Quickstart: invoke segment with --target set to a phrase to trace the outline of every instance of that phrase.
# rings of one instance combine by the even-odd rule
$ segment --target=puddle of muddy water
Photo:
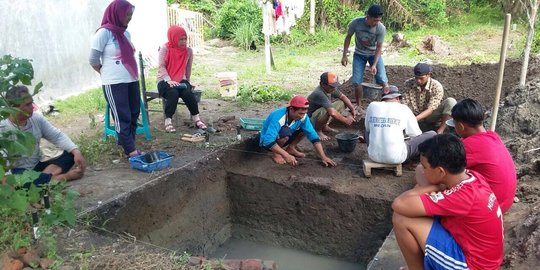
[[[363,265],[349,262],[323,256],[319,256],[303,251],[287,248],[282,248],[240,239],[230,238],[223,244],[212,254],[208,257],[215,258],[220,258],[249,259],[256,258],[264,260],[271,260],[276,261],[280,270],[303,270],[307,269],[314,270],[363,270],[367,268]]]

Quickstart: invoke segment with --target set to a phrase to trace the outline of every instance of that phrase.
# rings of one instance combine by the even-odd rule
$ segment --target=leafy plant
[[[278,86],[274,85],[260,85],[256,86],[241,86],[239,91],[240,101],[249,101],[253,102],[262,103],[272,101],[289,100],[292,96],[292,92],[286,91]]]
[[[448,23],[448,19],[446,13],[446,0],[421,0],[422,9],[422,13],[428,18],[427,22],[429,25],[436,26],[444,25]]]
[[[16,161],[22,156],[30,156],[34,150],[36,140],[32,134],[18,129],[0,132],[0,221],[0,229],[2,233],[0,239],[0,249],[15,248],[29,246],[32,241],[32,226],[30,226],[31,212],[37,212],[40,217],[39,224],[41,235],[49,234],[51,226],[64,222],[73,225],[75,221],[75,214],[73,202],[79,194],[72,190],[65,191],[65,183],[55,183],[38,187],[32,184],[27,188],[22,188],[26,184],[31,183],[40,174],[34,171],[28,170],[20,174],[13,174],[9,173]],[[19,84],[30,85],[34,75],[33,69],[30,60],[12,57],[11,55],[5,55],[0,60],[0,120],[6,119],[20,112],[18,108],[13,107],[6,99],[6,93],[13,87]],[[50,213],[32,206],[41,202],[42,195],[48,192],[51,204]],[[34,95],[42,86],[41,82],[34,86]],[[45,237],[45,241],[51,238]]]
[[[249,50],[252,42],[256,44],[260,42],[260,37],[259,30],[254,23],[248,22],[241,22],[235,29],[233,33],[233,44],[245,50]]]
[[[225,1],[222,6],[218,11],[216,15],[215,26],[216,36],[223,38],[230,39],[234,37],[234,31],[241,23],[248,23],[253,24],[254,29],[262,29],[262,12],[254,0],[236,0],[234,1]]]

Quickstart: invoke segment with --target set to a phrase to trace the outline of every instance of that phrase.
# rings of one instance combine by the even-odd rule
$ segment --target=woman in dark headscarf
[[[140,95],[137,66],[134,55],[135,49],[130,40],[130,34],[126,30],[133,14],[134,10],[134,6],[127,1],[123,0],[115,0],[109,4],[104,13],[100,28],[95,32],[92,42],[91,54],[89,61],[91,66],[100,74],[105,97],[111,109],[114,119],[115,129],[118,134],[118,144],[122,146],[126,155],[131,156],[140,154],[135,145],[135,138],[138,118],[140,113]]]
[[[198,105],[190,83],[190,79],[193,56],[192,48],[187,47],[187,33],[182,27],[174,25],[168,29],[168,42],[160,47],[159,58],[159,68],[157,76],[158,88],[160,95],[166,99],[165,110],[165,130],[168,132],[176,132],[171,120],[175,112],[179,98],[183,100],[190,112],[192,120],[197,128],[202,129],[207,129],[206,125],[202,121],[199,116]]]

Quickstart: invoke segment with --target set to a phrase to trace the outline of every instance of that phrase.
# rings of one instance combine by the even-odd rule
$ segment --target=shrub
[[[426,23],[433,26],[439,26],[444,25],[448,23],[448,19],[446,13],[446,0],[422,0],[421,3],[422,8],[422,12],[428,19]]]
[[[263,103],[272,101],[289,100],[292,96],[292,92],[283,90],[281,87],[274,85],[267,85],[251,86],[241,85],[239,93],[239,97],[240,101],[245,103],[250,101],[252,102]]]
[[[234,31],[233,36],[233,44],[237,46],[246,50],[249,50],[250,46],[252,42],[259,43],[260,39],[260,29],[256,28],[257,27],[253,23],[244,21],[240,23]]]
[[[216,15],[215,26],[215,34],[219,37],[228,39],[232,39],[234,36],[234,30],[238,28],[243,23],[248,23],[253,24],[253,28],[259,32],[262,27],[262,10],[259,8],[254,0],[237,0],[233,1],[225,1],[221,8],[218,11]]]

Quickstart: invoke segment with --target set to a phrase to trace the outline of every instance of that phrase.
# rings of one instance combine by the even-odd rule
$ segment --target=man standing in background
[[[375,75],[375,82],[383,86],[384,93],[388,93],[388,81],[383,60],[381,56],[386,28],[381,22],[383,14],[383,8],[379,5],[372,5],[367,11],[367,16],[355,18],[349,25],[347,34],[344,41],[343,54],[341,62],[343,66],[347,66],[348,60],[347,53],[353,33],[355,36],[355,50],[353,58],[353,68],[352,83],[355,88],[355,100],[358,107],[360,107],[363,94],[362,85],[366,63],[370,64],[371,73]]]

